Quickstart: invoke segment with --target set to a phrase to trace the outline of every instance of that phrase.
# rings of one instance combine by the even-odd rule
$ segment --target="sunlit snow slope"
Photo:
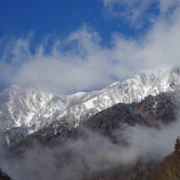
[[[166,92],[173,91],[180,86],[180,69],[174,69],[172,70],[168,70],[152,72],[147,72],[141,73],[132,78],[127,80],[123,82],[118,82],[114,83],[106,88],[98,91],[87,92],[80,92],[75,94],[64,96],[59,96],[49,93],[42,92],[29,89],[22,88],[18,86],[13,86],[3,91],[0,95],[0,127],[3,132],[16,127],[22,127],[28,129],[28,133],[31,133],[51,123],[56,120],[60,121],[65,120],[68,122],[69,126],[77,126],[81,121],[85,120],[95,114],[115,104],[120,103],[127,103],[138,102],[145,98],[146,96],[151,95],[156,95],[162,92]]]

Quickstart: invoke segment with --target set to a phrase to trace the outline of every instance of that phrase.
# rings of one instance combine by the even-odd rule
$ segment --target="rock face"
[[[162,92],[171,92],[178,88],[180,84],[180,72],[177,68],[172,70],[140,73],[134,77],[123,82],[118,82],[114,83],[106,88],[98,91],[86,92],[80,92],[75,94],[63,96],[59,96],[51,93],[41,92],[30,89],[25,89],[17,86],[13,86],[3,91],[0,95],[0,125],[1,131],[5,132],[10,130],[12,134],[23,136],[33,133],[44,127],[48,126],[54,121],[64,122],[64,119],[69,127],[76,127],[82,122],[96,114],[116,104],[121,103],[129,104],[133,102],[139,102],[149,95],[153,95],[154,96]]]

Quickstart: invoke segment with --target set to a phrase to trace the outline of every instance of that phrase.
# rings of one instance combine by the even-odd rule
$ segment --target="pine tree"
[[[176,140],[175,147],[174,146],[175,152],[180,152],[180,137],[178,136]]]

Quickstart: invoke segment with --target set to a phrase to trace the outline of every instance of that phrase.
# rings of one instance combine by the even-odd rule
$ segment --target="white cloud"
[[[180,122],[176,121],[168,127],[161,126],[159,130],[156,129],[138,125],[131,127],[127,125],[116,130],[114,134],[117,139],[125,140],[126,145],[112,143],[108,138],[84,128],[82,130],[81,136],[71,142],[71,140],[67,141],[59,146],[47,147],[49,146],[43,146],[36,144],[30,149],[24,149],[25,151],[23,155],[19,160],[18,156],[14,159],[8,157],[7,151],[4,146],[5,142],[3,141],[3,137],[0,136],[0,145],[1,143],[0,156],[1,159],[0,164],[2,169],[15,179],[24,180],[27,176],[29,180],[44,179],[42,180],[51,179],[73,179],[77,180],[82,179],[84,175],[93,173],[106,172],[112,168],[127,167],[127,165],[133,165],[140,161],[143,163],[148,161],[149,157],[151,161],[157,162],[166,156],[173,152],[176,138],[179,134]],[[56,139],[58,143],[62,141],[61,140]],[[68,160],[65,158],[68,157]]]
[[[126,39],[123,35],[116,33],[112,34],[111,46],[109,47],[102,45],[102,38],[99,34],[88,27],[84,26],[63,39],[59,38],[50,39],[50,45],[49,42],[49,37],[45,38],[39,45],[37,45],[33,53],[31,43],[32,36],[23,37],[19,38],[15,38],[7,43],[3,42],[4,46],[4,50],[1,54],[0,73],[1,73],[0,80],[4,79],[9,83],[40,89],[57,93],[66,93],[75,91],[101,88],[111,83],[116,79],[122,80],[135,74],[144,69],[159,68],[180,65],[180,53],[179,49],[180,43],[180,12],[178,8],[175,12],[170,15],[168,19],[160,18],[156,21],[151,29],[144,36],[137,40],[133,39]]]

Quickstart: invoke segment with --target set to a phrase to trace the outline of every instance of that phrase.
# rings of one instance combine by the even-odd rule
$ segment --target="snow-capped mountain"
[[[9,88],[3,91],[0,95],[0,126],[2,130],[10,129],[14,127],[26,126],[31,127],[34,123],[38,125],[40,118],[42,122],[43,123],[50,122],[56,114],[56,112],[61,112],[65,109],[66,103],[66,99],[63,97],[58,97],[52,94],[43,92],[38,92],[34,90],[30,89],[25,89],[15,85],[14,85]]]
[[[43,127],[48,125],[54,121],[61,121],[66,120],[69,126],[77,126],[82,121],[96,114],[97,113],[118,103],[127,103],[138,102],[145,98],[146,96],[151,95],[156,95],[162,92],[167,92],[174,91],[180,84],[180,69],[169,70],[152,72],[147,72],[141,73],[132,78],[127,80],[123,82],[118,82],[114,83],[106,88],[98,91],[87,92],[80,92],[75,94],[64,96],[58,96],[54,94],[27,89],[16,86],[12,86],[0,93],[0,129],[4,132],[13,128],[19,127],[27,129],[28,133],[32,133]]]
[[[149,95],[153,95],[153,96],[157,95],[162,92],[169,92],[173,91],[179,87],[180,83],[180,69],[174,69],[172,70],[158,71],[154,72],[150,71],[140,73],[134,77],[123,82],[116,82],[104,89],[97,91],[88,93],[82,97],[81,102],[77,104],[66,109],[60,116],[60,118],[67,116],[66,120],[67,118],[71,123],[74,119],[77,127],[80,121],[85,120],[93,115],[118,103],[124,103],[126,104],[134,102],[139,102]]]

